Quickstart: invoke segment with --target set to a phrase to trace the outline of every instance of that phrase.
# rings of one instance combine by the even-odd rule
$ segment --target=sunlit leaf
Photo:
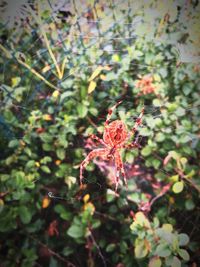
[[[184,185],[183,181],[178,181],[180,182],[176,182],[173,186],[172,189],[174,193],[178,194],[178,193],[182,192],[182,191],[184,187]]]
[[[148,250],[145,244],[145,241],[142,239],[138,239],[140,238],[136,239],[135,244],[135,248],[134,250],[136,259],[137,258],[143,258],[148,254]]]
[[[181,261],[175,256],[174,255],[172,262],[171,267],[181,267]]]
[[[42,208],[44,209],[48,207],[51,201],[49,197],[47,197],[47,196],[43,198],[42,203]]]
[[[187,251],[183,249],[179,249],[178,252],[178,253],[183,260],[188,261],[189,261],[190,257],[188,252]]]
[[[161,257],[168,257],[171,253],[171,252],[167,244],[161,244],[157,246],[156,250],[156,254]]]
[[[95,89],[97,84],[95,83],[97,82],[91,81],[88,88],[88,94],[92,93]]]
[[[153,257],[150,261],[148,265],[148,267],[161,267],[162,263],[159,257]]]
[[[178,235],[179,243],[180,246],[184,246],[188,244],[189,242],[189,238],[187,234],[182,233]]]

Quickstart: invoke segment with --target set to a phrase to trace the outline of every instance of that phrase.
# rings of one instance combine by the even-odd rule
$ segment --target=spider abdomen
[[[128,135],[126,127],[124,123],[120,120],[116,120],[112,122],[105,128],[105,129],[103,137],[105,143],[111,146],[123,143],[127,138]]]

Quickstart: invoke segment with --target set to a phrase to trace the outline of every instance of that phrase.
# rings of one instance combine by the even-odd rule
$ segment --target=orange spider
[[[80,183],[82,187],[83,171],[85,168],[93,158],[98,157],[104,160],[108,160],[112,159],[114,160],[116,173],[115,178],[115,193],[117,190],[119,182],[120,171],[124,179],[125,184],[127,185],[127,181],[122,160],[120,153],[120,149],[124,148],[128,148],[139,147],[136,141],[132,143],[126,143],[134,134],[136,131],[138,126],[142,123],[142,119],[144,112],[144,108],[139,116],[136,120],[135,124],[130,133],[127,130],[127,128],[123,121],[119,120],[115,120],[110,123],[111,116],[115,108],[123,101],[120,101],[108,110],[107,118],[105,122],[104,127],[103,139],[101,139],[95,135],[91,135],[92,138],[96,140],[103,145],[103,148],[99,148],[92,150],[82,162],[80,166]]]

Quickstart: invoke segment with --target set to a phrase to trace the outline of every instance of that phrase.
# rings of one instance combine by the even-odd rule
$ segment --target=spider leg
[[[125,144],[124,143],[123,148],[128,149],[135,148],[139,148],[140,146],[137,142],[133,142],[135,143]]]
[[[110,120],[113,112],[116,108],[118,105],[122,103],[122,101],[117,102],[113,107],[112,107],[108,110],[108,114],[105,122],[105,128],[110,122]]]
[[[106,149],[102,149],[102,148],[100,149],[96,149],[90,152],[87,156],[82,162],[80,165],[80,183],[82,186],[83,175],[83,171],[89,163],[93,158],[97,157],[106,158],[104,157],[108,154],[108,150]]]
[[[119,178],[120,172],[121,170],[121,173],[124,179],[124,181],[127,187],[127,181],[125,172],[121,156],[119,152],[120,151],[116,151],[115,153],[115,157],[116,173],[116,181],[115,179],[116,184],[115,191],[116,193],[118,186],[119,182]]]
[[[95,140],[102,144],[102,145],[107,146],[105,142],[100,138],[97,136],[93,134],[91,134],[90,137]]]
[[[134,134],[139,126],[140,126],[142,122],[142,118],[144,114],[144,106],[139,116],[136,120],[136,121],[134,126],[131,130],[133,136]]]

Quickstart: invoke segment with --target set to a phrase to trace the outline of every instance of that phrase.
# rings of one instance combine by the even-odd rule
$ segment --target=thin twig
[[[50,253],[51,254],[61,261],[67,264],[68,267],[76,267],[73,263],[67,260],[63,257],[61,256],[57,253],[48,247],[46,244],[42,243],[42,242],[31,235],[27,235],[30,236],[28,237],[35,241],[42,246],[46,248],[47,248]]]
[[[92,240],[92,241],[96,248],[97,248],[98,252],[99,255],[102,260],[103,264],[104,267],[107,267],[107,265],[104,257],[99,246],[96,241],[92,232],[91,227],[89,227],[90,236]]]

